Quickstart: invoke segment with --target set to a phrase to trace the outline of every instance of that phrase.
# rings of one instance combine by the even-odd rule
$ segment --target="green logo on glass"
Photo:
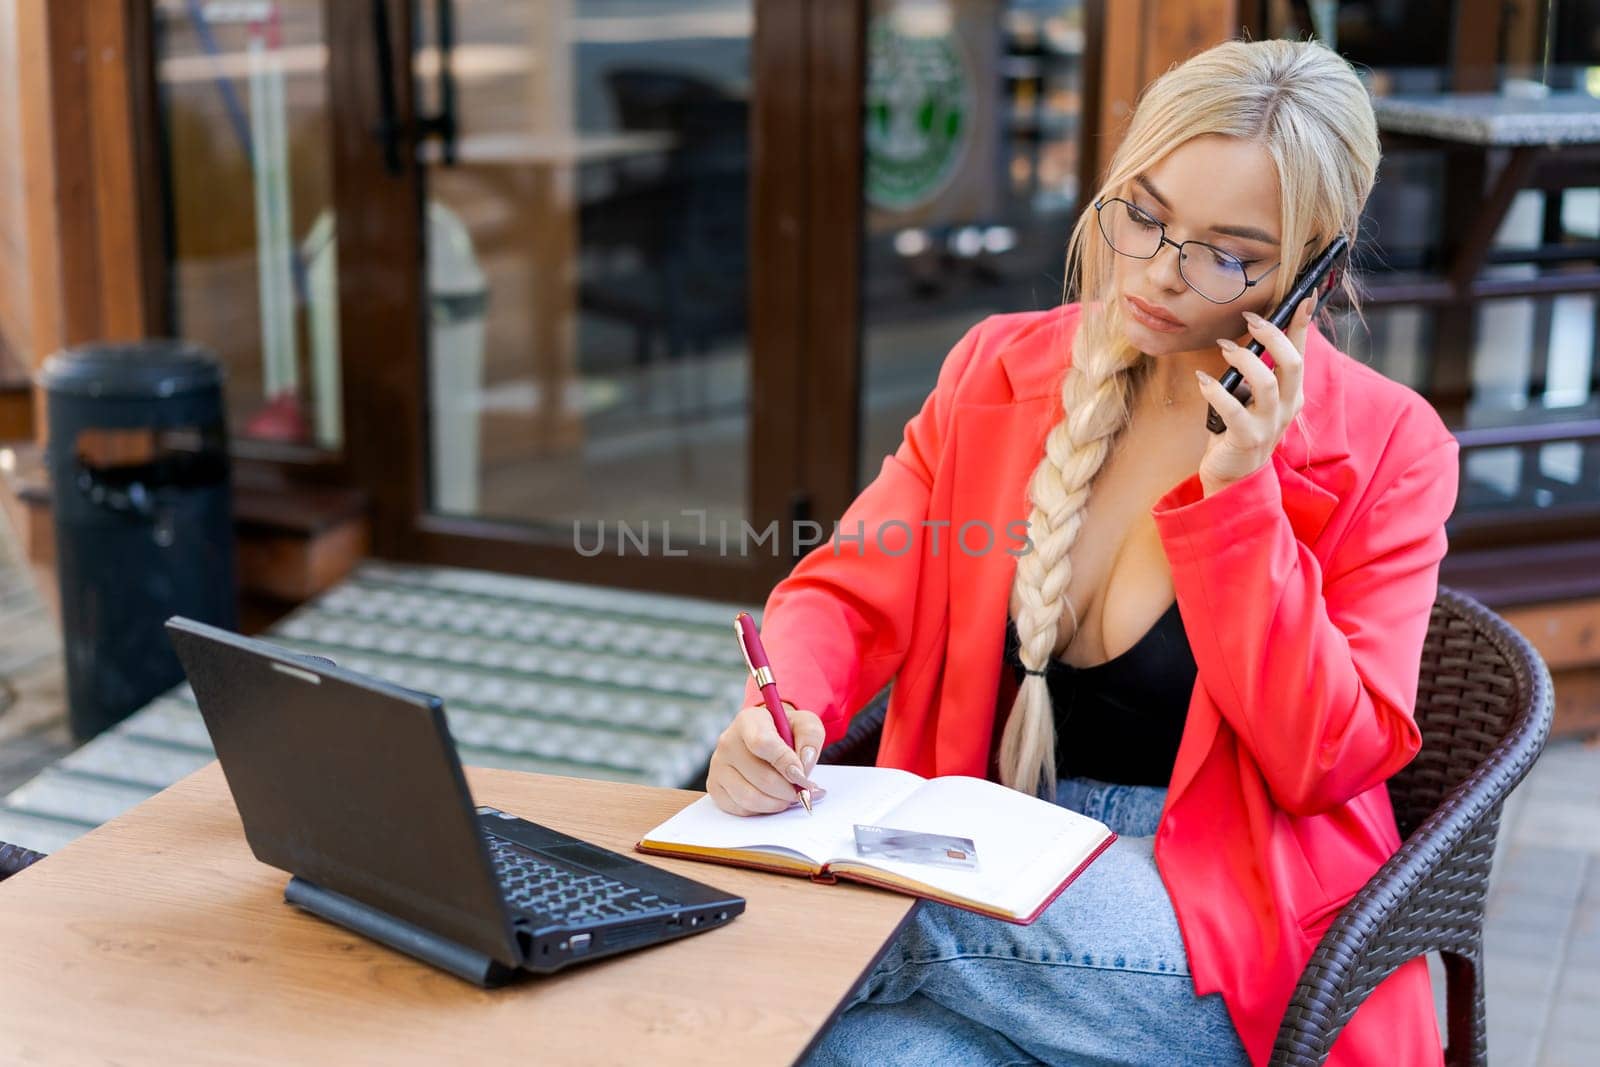
[[[954,172],[968,141],[970,98],[967,75],[951,36],[908,36],[896,31],[889,16],[874,18],[868,33],[868,57],[865,93],[866,123],[865,194],[872,205],[901,212],[924,204],[936,196]]]

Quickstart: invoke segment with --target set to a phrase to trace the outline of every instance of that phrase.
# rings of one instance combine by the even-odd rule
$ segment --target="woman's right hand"
[[[720,809],[739,816],[776,813],[800,802],[796,786],[811,789],[813,802],[826,791],[808,778],[822,748],[825,734],[820,718],[811,711],[796,708],[784,702],[795,747],[791,749],[782,740],[765,705],[744,706],[719,738],[707,772],[707,792]]]

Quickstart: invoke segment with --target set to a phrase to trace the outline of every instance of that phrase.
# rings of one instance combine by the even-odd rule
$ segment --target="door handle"
[[[436,49],[438,57],[437,84],[439,100],[439,112],[417,120],[418,137],[436,137],[440,140],[441,158],[445,166],[455,166],[457,159],[457,141],[458,121],[456,83],[453,68],[453,56],[455,17],[454,0],[434,0]]]
[[[398,117],[394,77],[394,57],[391,37],[387,0],[372,0],[371,7],[373,32],[377,65],[378,94],[380,113],[374,132],[382,146],[386,171],[393,176],[400,176],[404,169],[401,154],[401,142],[405,131]]]
[[[437,73],[440,110],[434,115],[403,121],[398,115],[395,50],[390,31],[388,0],[372,0],[372,27],[376,56],[380,115],[374,133],[382,146],[386,171],[398,177],[404,170],[403,150],[408,142],[433,137],[440,139],[442,160],[447,167],[455,165],[457,158],[457,91],[453,65],[455,13],[453,0],[436,0],[434,9],[439,69]]]

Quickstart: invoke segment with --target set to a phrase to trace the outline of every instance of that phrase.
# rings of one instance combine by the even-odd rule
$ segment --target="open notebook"
[[[929,778],[894,768],[818,765],[810,777],[826,790],[809,815],[798,802],[784,812],[740,817],[721,811],[709,795],[701,797],[646,834],[635,850],[806,876],[827,884],[845,878],[924,897],[1018,924],[1028,924],[1116,838],[1106,824],[990,781],[964,775]],[[976,871],[857,854],[855,824],[970,838],[975,846]]]

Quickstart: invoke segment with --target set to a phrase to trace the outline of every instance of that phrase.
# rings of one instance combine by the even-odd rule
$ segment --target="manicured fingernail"
[[[801,766],[797,764],[791,764],[786,767],[785,773],[789,780],[795,784],[804,786],[809,784],[807,776]]]
[[[1195,372],[1198,379],[1201,383],[1208,383],[1214,380],[1211,376],[1202,370],[1197,369]]]
[[[809,774],[813,767],[814,761],[816,758],[816,749],[811,746],[806,746],[801,753],[802,764],[806,773]]]
[[[1221,346],[1227,349],[1236,349],[1240,347],[1233,340],[1226,338],[1219,338],[1216,343]]]
[[[1243,313],[1243,317],[1252,324],[1259,324],[1265,321],[1258,314],[1247,311]]]

